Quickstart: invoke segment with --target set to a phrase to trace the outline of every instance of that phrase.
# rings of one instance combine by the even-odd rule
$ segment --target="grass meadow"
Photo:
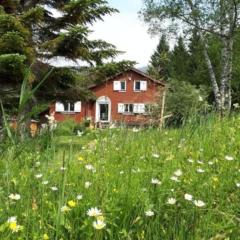
[[[7,240],[27,239],[34,240],[74,240],[107,239],[116,240],[120,239],[133,240],[145,239],[149,240],[172,239],[176,240],[199,239],[240,239],[240,117],[236,116],[221,121],[216,118],[211,118],[196,123],[192,123],[180,129],[167,130],[143,129],[139,131],[124,128],[118,129],[92,130],[80,137],[72,136],[55,136],[54,132],[50,134],[45,134],[33,139],[13,143],[6,141],[0,143],[0,239]]]

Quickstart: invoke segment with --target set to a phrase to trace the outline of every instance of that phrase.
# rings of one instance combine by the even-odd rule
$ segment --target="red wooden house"
[[[80,122],[85,119],[88,119],[95,123],[113,123],[117,122],[132,123],[142,123],[147,121],[150,117],[150,110],[152,105],[155,105],[160,102],[165,90],[165,84],[152,78],[144,73],[136,69],[131,69],[106,80],[103,84],[90,86],[90,90],[96,95],[96,101],[88,102],[83,102],[79,101],[74,103],[68,102],[63,103],[57,102],[50,108],[50,113],[54,114],[56,121],[62,121],[68,118],[73,118],[76,122]]]

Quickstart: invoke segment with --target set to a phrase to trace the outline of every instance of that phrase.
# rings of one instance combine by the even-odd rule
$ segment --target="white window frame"
[[[134,83],[134,92],[141,92],[141,80],[135,80]],[[136,83],[139,82],[140,84],[140,89],[136,89]]]
[[[123,114],[128,115],[134,115],[134,103],[124,103],[124,109]],[[130,105],[132,105],[132,111],[130,111]],[[125,110],[126,108],[127,106],[127,111]]]
[[[120,89],[119,92],[126,92],[127,86],[127,82],[125,80],[121,80],[120,82]],[[123,86],[121,84],[124,83],[125,83],[125,89],[122,89],[121,87]]]

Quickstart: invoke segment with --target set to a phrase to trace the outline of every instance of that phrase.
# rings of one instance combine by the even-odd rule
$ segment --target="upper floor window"
[[[141,80],[135,80],[134,83],[134,90],[135,92],[146,91],[147,89],[147,81]]]
[[[125,92],[126,90],[126,81],[114,81],[113,84],[113,90],[116,91]]]

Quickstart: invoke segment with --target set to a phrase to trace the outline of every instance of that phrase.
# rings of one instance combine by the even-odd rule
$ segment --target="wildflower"
[[[88,188],[92,185],[92,183],[87,181],[86,183],[85,181],[85,188],[89,189]]]
[[[66,167],[61,167],[60,169],[61,171],[65,171],[66,169]]]
[[[179,182],[181,181],[177,178],[179,177],[173,176],[170,178],[172,181]]]
[[[68,202],[68,206],[72,208],[76,207],[76,202],[72,200],[71,200],[69,201]]]
[[[151,181],[152,184],[157,185],[161,185],[161,181],[160,181],[157,179],[152,178]]]
[[[43,240],[49,240],[49,236],[45,233],[43,236]]]
[[[7,222],[8,222],[9,226],[9,229],[13,232],[17,232],[22,230],[23,228],[22,226],[17,224],[17,219],[14,215],[14,217],[10,217]]]
[[[97,217],[102,215],[101,209],[100,211],[99,209],[95,207],[96,208],[92,208],[87,211],[87,215],[91,217]]]
[[[120,171],[120,175],[124,174],[124,171]]]
[[[151,155],[155,158],[159,158],[160,156],[161,155],[155,153]]]
[[[236,185],[239,189],[240,187],[240,183],[236,183]]]
[[[42,178],[43,175],[42,174],[38,174],[34,176],[36,177],[34,178],[38,179]]]
[[[199,160],[196,162],[199,164],[204,164],[204,162]]]
[[[93,222],[93,226],[96,230],[100,230],[106,227],[106,223],[104,221],[98,220]]]
[[[198,168],[197,171],[199,173],[204,173],[206,171],[200,168]]]
[[[213,165],[215,163],[211,161],[208,162],[209,165]]]
[[[84,167],[88,170],[93,170],[95,168],[90,164],[89,164]]]
[[[235,109],[239,108],[239,106],[240,108],[239,103],[234,103],[233,106]]]
[[[44,185],[46,185],[50,182],[46,181],[42,181],[43,186]]]
[[[65,213],[71,211],[71,210],[68,206],[64,205],[65,206],[61,207],[61,212]]]
[[[225,160],[230,161],[234,160],[235,159],[231,156],[225,156]]]
[[[218,182],[219,181],[218,177],[214,176],[213,175],[212,179],[214,182]]]
[[[190,159],[186,160],[190,163],[194,163],[194,160]]]
[[[83,196],[81,195],[77,195],[76,199],[78,200],[82,200]]]
[[[83,157],[80,156],[78,159],[79,161],[83,161],[84,160]]]
[[[55,186],[54,186],[52,187],[51,188],[52,191],[57,191],[59,189]]]
[[[15,200],[16,201],[20,200],[21,197],[20,194],[10,194],[9,197],[11,200]]]
[[[38,160],[35,164],[36,167],[39,167],[41,164]]]
[[[202,201],[200,200],[195,200],[194,202],[195,206],[200,207],[204,207],[205,205],[206,204]]]
[[[174,174],[175,176],[180,177],[182,175],[182,171],[183,170],[179,169],[175,171]]]
[[[135,132],[139,132],[140,130],[136,128],[133,128],[132,131]]]
[[[168,198],[167,203],[167,204],[172,205],[176,204],[176,199],[174,198]]]
[[[193,196],[189,194],[185,194],[184,196],[185,200],[190,201],[194,200],[193,199]]]
[[[155,215],[153,211],[151,210],[149,210],[145,212],[145,214],[147,217],[151,217]]]

